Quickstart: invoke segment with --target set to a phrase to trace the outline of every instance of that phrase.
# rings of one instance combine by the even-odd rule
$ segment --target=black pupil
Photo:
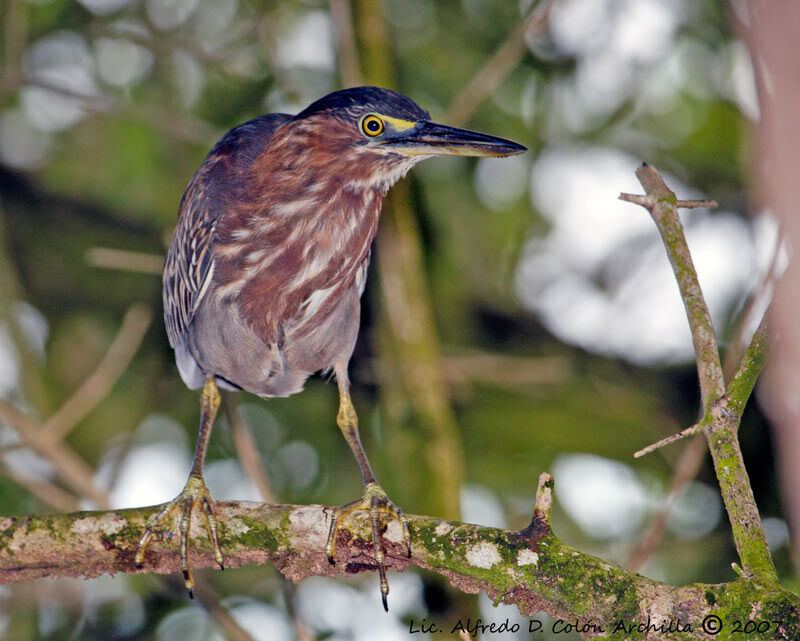
[[[372,119],[374,120],[369,120],[367,123],[367,127],[369,131],[374,132],[378,131],[379,127],[379,123],[376,120]]]

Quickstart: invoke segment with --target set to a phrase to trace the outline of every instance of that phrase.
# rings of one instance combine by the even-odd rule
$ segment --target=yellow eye
[[[380,134],[384,131],[384,122],[378,117],[374,115],[367,115],[362,121],[361,125],[363,132],[369,136],[376,136]]]

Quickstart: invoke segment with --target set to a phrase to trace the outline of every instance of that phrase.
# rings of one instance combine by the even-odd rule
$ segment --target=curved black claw
[[[402,527],[404,541],[409,559],[411,555],[411,539],[407,520],[402,510],[391,501],[378,483],[372,482],[365,485],[362,497],[358,500],[336,509],[333,516],[326,545],[326,553],[330,563],[335,565],[336,545],[336,537],[342,520],[357,511],[369,511],[371,523],[374,555],[379,574],[381,596],[384,609],[388,613],[388,599],[389,588],[386,572],[384,556],[380,536],[380,514],[384,513],[399,521]]]
[[[224,570],[224,563],[219,539],[217,522],[213,500],[202,476],[193,474],[189,478],[182,492],[174,499],[163,506],[161,510],[149,518],[144,533],[140,539],[134,561],[138,568],[143,566],[145,551],[156,530],[160,529],[176,512],[180,515],[179,526],[181,565],[185,585],[190,598],[194,598],[194,582],[188,558],[188,547],[192,513],[195,507],[202,507],[205,516],[207,532],[212,544],[216,563]]]

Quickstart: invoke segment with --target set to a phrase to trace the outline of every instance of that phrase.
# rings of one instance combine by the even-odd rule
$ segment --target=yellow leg
[[[188,549],[192,512],[195,508],[202,508],[205,518],[208,535],[213,545],[215,561],[224,571],[224,562],[218,535],[218,529],[214,502],[204,480],[203,471],[206,452],[211,431],[221,400],[214,377],[208,376],[201,394],[201,418],[198,438],[191,471],[185,487],[177,497],[163,506],[159,512],[150,517],[139,543],[134,562],[141,567],[143,563],[146,549],[156,530],[161,529],[177,511],[180,515],[179,527],[181,558],[181,567],[184,577],[184,581],[190,597],[193,597],[194,581],[189,564]]]
[[[330,562],[335,563],[337,533],[342,521],[355,511],[368,511],[370,516],[375,559],[378,567],[383,608],[388,612],[388,604],[387,600],[389,589],[386,573],[384,555],[380,540],[380,514],[387,514],[401,523],[408,556],[411,557],[411,539],[407,520],[402,510],[391,501],[375,478],[360,442],[357,417],[349,392],[346,373],[337,369],[337,379],[339,386],[340,402],[337,423],[353,453],[359,466],[364,484],[363,494],[360,499],[336,509],[332,519],[326,546],[326,553]]]

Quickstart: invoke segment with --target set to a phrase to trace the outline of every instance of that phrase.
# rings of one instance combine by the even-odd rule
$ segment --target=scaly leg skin
[[[224,562],[218,535],[218,529],[214,502],[204,481],[203,470],[208,441],[220,403],[220,396],[213,376],[208,376],[201,394],[201,420],[198,438],[191,471],[183,491],[148,520],[144,533],[140,539],[134,561],[138,567],[142,567],[146,549],[156,530],[160,529],[176,512],[180,514],[179,528],[181,559],[181,568],[190,598],[194,597],[194,582],[188,560],[188,548],[192,511],[196,508],[202,508],[205,517],[207,531],[213,545],[215,561],[224,571]]]
[[[411,539],[407,520],[402,510],[391,501],[376,479],[361,445],[358,430],[357,416],[349,394],[349,384],[345,369],[336,367],[336,375],[339,388],[340,402],[337,423],[353,453],[359,466],[364,484],[364,491],[360,499],[336,509],[332,519],[326,546],[326,553],[331,564],[335,562],[337,534],[343,520],[356,511],[368,511],[370,516],[375,561],[378,567],[383,608],[388,612],[388,598],[389,589],[386,573],[383,550],[380,539],[380,514],[387,514],[392,518],[399,520],[402,526],[404,543],[407,549],[407,555],[411,557]]]

